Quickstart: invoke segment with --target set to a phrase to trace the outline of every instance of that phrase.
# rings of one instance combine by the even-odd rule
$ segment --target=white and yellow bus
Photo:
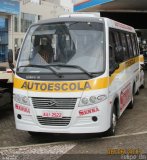
[[[139,92],[139,87],[144,84],[144,79],[140,80],[140,71],[139,52],[136,34],[134,28],[107,18],[98,17],[94,14],[91,13],[87,14],[74,14],[63,16],[57,18],[44,21],[32,25],[28,30],[19,55],[15,71],[13,99],[16,128],[20,130],[30,131],[28,133],[35,134],[36,132],[59,133],[98,133],[103,132],[108,134],[106,135],[114,135],[117,121],[126,108],[133,108],[134,95]],[[13,67],[12,54],[13,53],[9,52],[9,62],[11,67]]]

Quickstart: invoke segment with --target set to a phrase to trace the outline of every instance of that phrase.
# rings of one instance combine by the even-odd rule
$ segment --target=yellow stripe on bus
[[[139,55],[138,57],[135,57],[130,59],[125,62],[124,62],[119,65],[119,69],[116,70],[109,78],[109,84],[110,86],[112,82],[118,74],[122,72],[126,69],[133,65],[134,64],[138,62],[138,66],[139,64],[139,59],[140,61],[139,57],[140,59]],[[138,68],[139,70],[139,67]]]
[[[107,88],[109,84],[109,78],[107,77],[95,79],[83,81],[74,81],[68,82],[70,81],[58,82],[51,82],[41,81],[23,80],[15,77],[14,80],[14,88],[18,89],[31,91],[38,92],[78,92],[94,90],[100,89]]]
[[[142,55],[139,56],[139,61],[142,62],[144,62],[144,56]]]

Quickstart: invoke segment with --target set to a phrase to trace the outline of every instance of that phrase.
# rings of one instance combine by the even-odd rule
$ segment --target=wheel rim
[[[113,134],[115,132],[116,122],[116,115],[113,113],[112,121],[113,125]]]

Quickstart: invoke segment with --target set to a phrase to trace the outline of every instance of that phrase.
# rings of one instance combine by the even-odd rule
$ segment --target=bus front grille
[[[56,126],[66,126],[70,123],[71,117],[67,117],[57,118],[51,118],[47,117],[37,116],[38,121],[41,125]]]
[[[34,108],[39,109],[74,109],[77,99],[78,98],[44,98],[36,97],[32,97],[32,101]]]

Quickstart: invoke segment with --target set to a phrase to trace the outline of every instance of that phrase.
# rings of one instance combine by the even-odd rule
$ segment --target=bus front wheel
[[[140,87],[142,89],[146,88],[145,87],[145,80],[144,78],[143,83]]]
[[[115,106],[114,104],[113,108],[113,112],[111,118],[111,126],[108,130],[107,132],[106,130],[106,136],[114,136],[115,134],[116,126],[117,122],[117,118]]]

